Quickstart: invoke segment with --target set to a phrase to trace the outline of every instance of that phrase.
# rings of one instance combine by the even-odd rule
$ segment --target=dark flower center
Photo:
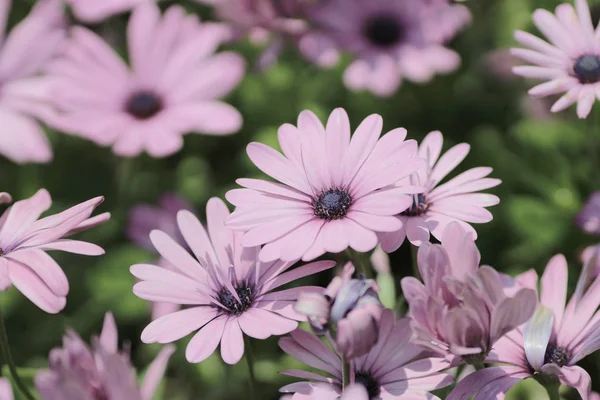
[[[553,363],[561,367],[569,363],[570,355],[567,350],[557,346],[553,344],[548,344],[547,348],[545,353],[544,364]]]
[[[250,308],[254,300],[253,296],[252,289],[248,287],[240,287],[235,289],[237,294],[241,301],[241,304],[227,288],[223,288],[219,294],[218,300],[222,305],[226,307],[229,313],[233,314],[238,315]]]
[[[425,213],[429,206],[428,202],[423,194],[418,194],[417,196],[413,196],[413,203],[408,209],[401,213],[401,215],[408,216],[419,216]]]
[[[398,19],[391,15],[378,15],[367,20],[364,29],[364,35],[373,45],[381,47],[390,47],[401,41],[404,35],[404,30],[402,25]]]
[[[379,384],[372,376],[369,372],[357,372],[355,375],[355,383],[360,384],[365,387],[366,390],[370,399],[374,399],[380,395],[380,388]]]
[[[581,83],[595,83],[600,81],[600,58],[595,55],[584,55],[577,59],[574,65],[573,69],[577,77]]]
[[[126,104],[126,111],[137,119],[147,119],[152,117],[162,110],[163,106],[161,99],[154,93],[149,91],[139,91],[130,97]]]
[[[484,362],[484,361],[487,356],[486,354],[482,352],[483,353],[471,354],[462,356],[462,360],[467,364],[472,365],[478,365]]]
[[[320,218],[328,221],[345,217],[352,203],[352,199],[349,193],[342,189],[329,189],[322,192],[313,203],[314,214]]]

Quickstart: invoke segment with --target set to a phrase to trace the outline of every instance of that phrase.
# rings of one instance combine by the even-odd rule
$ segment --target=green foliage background
[[[132,294],[133,278],[127,270],[131,264],[153,260],[154,256],[128,242],[124,234],[129,207],[140,202],[154,203],[161,193],[174,190],[195,205],[203,219],[205,202],[235,186],[235,178],[261,176],[245,155],[245,145],[254,140],[277,147],[276,128],[283,123],[294,122],[302,109],[310,109],[324,119],[335,106],[347,109],[354,127],[370,113],[382,114],[386,131],[401,126],[407,128],[411,138],[420,139],[431,130],[441,130],[446,140],[445,148],[460,142],[469,142],[473,149],[461,167],[493,166],[493,177],[502,178],[503,184],[492,191],[501,197],[501,204],[493,208],[494,222],[477,227],[483,262],[513,275],[534,267],[539,273],[553,254],[564,253],[570,261],[571,289],[581,268],[578,259],[579,251],[598,240],[580,233],[572,218],[590,193],[600,188],[600,161],[594,154],[600,153],[600,109],[586,121],[577,120],[573,108],[544,121],[524,115],[521,104],[531,83],[518,79],[503,81],[493,74],[485,57],[493,50],[516,45],[511,36],[516,28],[536,32],[531,23],[531,12],[538,7],[552,9],[559,3],[555,0],[473,0],[466,3],[474,15],[473,24],[451,44],[462,55],[463,65],[455,74],[438,77],[427,85],[405,84],[392,99],[381,99],[366,93],[351,93],[340,82],[344,64],[325,72],[306,62],[290,47],[277,64],[264,73],[257,73],[251,66],[261,50],[245,42],[232,47],[247,56],[249,68],[245,80],[228,99],[244,115],[244,127],[240,133],[225,138],[188,134],[183,151],[161,161],[144,156],[131,160],[118,159],[108,150],[74,137],[49,131],[56,153],[53,164],[18,166],[1,159],[0,188],[13,194],[16,200],[31,195],[40,187],[48,188],[54,199],[54,212],[97,195],[107,196],[99,211],[112,211],[112,221],[80,236],[106,248],[106,256],[95,258],[56,253],[54,257],[64,268],[72,285],[65,311],[56,316],[44,314],[14,289],[0,295],[0,305],[5,316],[14,357],[22,368],[44,368],[49,350],[59,344],[67,326],[76,330],[86,339],[99,332],[104,314],[109,309],[116,315],[122,340],[131,343],[133,362],[142,371],[159,349],[139,343],[140,332],[149,321],[149,305]],[[162,393],[167,400],[246,398],[246,367],[243,361],[231,368],[224,365],[217,354],[202,364],[192,366],[183,359],[186,340],[181,340],[171,363]],[[261,399],[278,399],[277,388],[291,381],[276,371],[294,367],[296,363],[280,351],[274,339],[254,343]],[[391,258],[396,284],[402,276],[410,274],[410,251],[405,245]],[[511,392],[512,399],[545,398],[535,381],[521,385]],[[594,379],[600,375],[600,354],[581,362]],[[11,18],[14,24],[28,12],[29,3],[15,0]],[[115,30],[123,37],[126,15],[94,29]],[[331,277],[324,273],[312,282],[325,285]],[[195,5],[189,8],[209,17],[210,12]],[[28,380],[36,371],[25,370]],[[566,397],[578,398],[569,392]]]

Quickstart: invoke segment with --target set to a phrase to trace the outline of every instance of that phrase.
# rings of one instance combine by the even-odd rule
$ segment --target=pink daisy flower
[[[469,223],[485,223],[492,220],[494,216],[485,208],[499,203],[499,198],[494,195],[477,192],[500,185],[501,180],[487,177],[493,170],[488,167],[479,167],[468,170],[440,186],[441,181],[464,160],[471,148],[467,143],[457,144],[440,157],[443,143],[443,135],[438,131],[433,131],[426,136],[419,147],[418,155],[427,160],[427,165],[407,178],[407,182],[425,187],[425,192],[414,195],[411,207],[397,216],[401,223],[400,230],[380,234],[383,251],[392,252],[398,249],[407,237],[410,242],[417,247],[430,241],[430,232],[437,239],[441,241],[445,227],[452,222],[457,222],[476,239],[476,232]]]
[[[544,97],[561,93],[565,93],[551,108],[551,112],[559,112],[576,103],[578,118],[586,118],[590,112],[600,87],[600,50],[597,44],[598,31],[593,26],[589,7],[586,0],[575,0],[575,10],[571,4],[562,4],[557,7],[555,15],[546,10],[538,9],[533,14],[533,20],[536,26],[549,41],[549,43],[527,32],[515,31],[515,39],[527,48],[511,50],[513,54],[531,65],[514,67],[513,72],[518,75],[547,81],[530,89],[529,94],[535,97]]]
[[[98,246],[90,243],[62,238],[72,234],[86,230],[102,223],[109,219],[110,213],[104,213],[90,218],[91,213],[103,201],[103,197],[97,197],[59,213],[38,219],[42,213],[49,209],[52,203],[50,195],[45,189],[41,189],[33,197],[15,203],[5,211],[0,219],[0,291],[7,290],[12,284],[38,307],[49,313],[57,313],[64,308],[69,290],[69,283],[61,267],[45,252],[49,250],[58,250],[78,254],[98,256],[104,254],[104,250]]]
[[[171,237],[175,239],[177,243],[183,247],[187,246],[184,239],[177,228],[177,220],[176,218],[178,211],[183,210],[193,211],[192,205],[176,194],[166,193],[160,197],[158,206],[146,204],[140,204],[135,206],[130,210],[127,231],[128,238],[138,245],[152,252],[156,251],[150,239],[150,232],[156,229],[161,230]],[[154,302],[152,305],[152,319],[156,319],[160,317],[176,311],[181,307],[177,304],[160,302]],[[156,263],[160,266],[172,270],[176,270],[168,261],[161,257]]]
[[[82,27],[73,27],[62,57],[51,64],[50,69],[57,81],[55,100],[63,114],[56,125],[64,131],[78,134],[103,146],[113,146],[114,153],[124,156],[135,156],[144,151],[155,157],[163,157],[177,152],[183,145],[182,135],[189,132],[200,132],[213,135],[231,134],[240,129],[242,122],[241,114],[234,108],[218,99],[230,92],[244,76],[244,60],[238,55],[230,52],[214,53],[224,37],[224,28],[217,24],[199,23],[196,16],[187,15],[182,7],[171,6],[162,17],[157,5],[148,4],[137,7],[133,12],[128,25],[128,34],[130,69],[98,35]]]
[[[415,334],[415,341],[443,354],[453,355],[470,364],[477,364],[483,362],[495,343],[507,333],[526,322],[534,313],[537,302],[535,291],[525,288],[520,288],[509,295],[503,292],[507,277],[501,275],[489,266],[479,267],[480,254],[470,233],[464,231],[458,223],[450,223],[445,231],[441,245],[425,243],[419,248],[417,260],[419,271],[424,283],[413,277],[404,277],[401,282],[403,293],[410,307],[411,325]]]
[[[563,255],[556,255],[549,262],[541,279],[540,306],[532,318],[524,327],[514,330],[496,343],[486,362],[507,364],[509,365],[489,368],[473,373],[460,382],[447,400],[467,399],[478,392],[481,397],[483,392],[489,397],[501,396],[521,380],[540,374],[558,378],[561,383],[577,389],[583,400],[589,400],[591,391],[591,379],[588,373],[576,364],[586,356],[600,349],[600,315],[597,311],[600,301],[600,281],[594,268],[595,262],[591,261],[585,265],[578,280],[575,292],[566,306],[568,275],[568,268],[566,260]],[[520,284],[537,291],[538,281],[537,274],[533,270],[521,275]]]
[[[50,92],[51,79],[40,74],[49,61],[54,57],[66,34],[66,27],[61,0],[46,0],[37,2],[27,17],[14,27],[8,36],[0,36],[0,80],[2,84],[0,99],[0,120],[4,133],[0,142],[0,153],[12,161],[20,164],[29,162],[46,163],[52,159],[52,149],[43,129],[37,121],[49,122],[54,116]],[[4,35],[10,9],[11,1],[5,0],[0,4],[0,35]]]
[[[251,142],[247,148],[248,156],[258,168],[281,183],[276,183],[254,179],[240,179],[236,182],[246,188],[228,191],[226,198],[237,207],[227,224],[234,229],[245,231],[242,245],[250,247],[264,244],[259,257],[264,262],[279,259],[289,261],[301,258],[307,262],[327,252],[338,253],[350,247],[360,252],[370,251],[378,244],[377,231],[396,231],[401,228],[401,221],[394,216],[408,209],[412,203],[411,194],[419,193],[423,188],[407,184],[390,185],[402,180],[423,166],[425,160],[416,157],[417,145],[414,140],[405,141],[407,130],[400,128],[392,130],[380,139],[383,118],[374,114],[365,119],[356,130],[352,138],[348,116],[343,109],[336,109],[331,114],[325,127],[311,111],[303,111],[298,118],[298,127],[288,124],[281,126],[278,133],[284,155],[265,145]]]
[[[282,335],[295,329],[303,317],[292,309],[299,293],[306,291],[323,291],[316,287],[299,287],[272,292],[279,287],[295,280],[333,267],[335,262],[323,261],[302,266],[286,272],[295,262],[276,262],[264,263],[257,260],[258,248],[245,248],[241,246],[241,233],[236,233],[225,226],[225,220],[230,216],[227,207],[220,199],[214,198],[208,202],[207,209],[208,232],[190,211],[180,211],[177,216],[179,229],[195,258],[166,233],[155,230],[149,236],[159,253],[177,269],[173,271],[153,265],[133,265],[130,272],[142,281],[133,286],[134,293],[145,300],[167,302],[189,306],[189,308],[169,314],[155,320],[144,329],[141,338],[144,343],[167,343],[175,341],[197,330],[186,349],[186,357],[189,362],[198,363],[209,357],[220,343],[222,359],[227,363],[236,364],[244,354],[243,334],[259,339],[265,339],[272,335]]]
[[[74,331],[68,331],[63,339],[64,347],[52,349],[49,358],[49,369],[39,372],[35,378],[36,387],[43,400],[82,400],[105,399],[151,400],[163,376],[170,358],[175,350],[174,346],[165,346],[149,366],[140,387],[137,384],[135,371],[130,362],[128,353],[118,351],[118,334],[115,320],[111,313],[107,313],[105,317],[102,332],[99,338],[94,338],[91,348]]]
[[[335,353],[313,334],[299,329],[292,332],[290,337],[281,338],[278,343],[284,352],[313,368],[326,372],[328,376],[301,370],[282,371],[283,374],[309,380],[288,385],[279,390],[284,393],[294,393],[292,400],[336,400],[340,398],[351,400],[423,398],[440,400],[428,391],[446,387],[453,382],[452,376],[439,372],[450,367],[447,359],[432,357],[420,347],[410,342],[411,332],[408,319],[401,319],[395,322],[392,310],[385,310],[382,316],[377,344],[365,355],[351,361],[351,386],[342,392],[342,361],[339,355]],[[363,386],[364,390],[356,386]]]
[[[373,0],[369,1],[355,0],[331,0],[323,2],[317,2],[309,13],[309,20],[316,27],[300,41],[300,48],[306,56],[322,66],[326,67],[336,63],[337,59],[333,53],[341,50],[350,52],[356,59],[344,72],[344,81],[347,87],[354,90],[367,90],[379,96],[390,96],[397,90],[403,79],[421,83],[431,80],[436,74],[452,72],[460,65],[460,56],[455,52],[445,47],[443,43],[469,22],[471,15],[466,7],[446,2],[425,2],[421,0]]]

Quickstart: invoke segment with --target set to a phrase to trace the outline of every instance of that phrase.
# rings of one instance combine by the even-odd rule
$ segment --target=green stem
[[[354,264],[355,268],[359,270],[366,278],[371,278],[371,273],[370,268],[363,263],[360,253],[356,252],[353,248],[348,247],[346,251],[347,254],[350,261]]]
[[[117,159],[117,167],[115,171],[115,177],[117,188],[117,197],[116,201],[119,206],[125,208],[129,199],[130,191],[132,182],[131,181],[133,176],[134,168],[134,158],[129,158],[121,157]]]
[[[548,394],[550,400],[560,400],[559,389],[560,384],[558,383],[553,383],[551,384],[547,384],[546,383],[545,388]]]
[[[343,386],[342,387],[343,389],[347,388],[350,384],[350,364],[346,358],[347,357],[343,357],[342,360],[342,382]]]
[[[20,378],[18,374],[17,369],[13,361],[8,340],[7,332],[2,313],[0,312],[0,346],[4,360],[4,361],[8,366],[14,381],[16,385],[21,392],[27,400],[34,400],[34,398]]]
[[[413,276],[417,278],[417,279],[421,279],[421,278],[418,266],[417,257],[418,251],[418,247],[414,246],[415,245],[410,244],[411,254],[411,259],[413,274]]]
[[[477,363],[473,364],[473,365],[477,371],[484,369],[485,369],[485,366],[483,362],[481,362]]]
[[[247,364],[249,376],[250,399],[255,400],[256,390],[256,385],[257,387],[254,371],[254,365],[253,360],[252,347],[250,339],[246,336],[244,336],[245,348],[245,356]]]

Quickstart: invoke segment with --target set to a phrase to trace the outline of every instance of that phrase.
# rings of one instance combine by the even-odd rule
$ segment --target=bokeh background
[[[14,358],[30,382],[36,368],[45,367],[50,349],[61,344],[61,337],[67,327],[78,331],[86,340],[100,330],[104,313],[109,310],[115,314],[122,340],[131,346],[132,358],[141,373],[159,348],[140,344],[139,335],[150,319],[148,304],[131,294],[134,281],[127,268],[132,264],[154,260],[155,256],[128,241],[125,232],[129,208],[138,203],[154,204],[163,192],[176,192],[194,205],[203,219],[206,201],[213,196],[222,197],[238,177],[257,177],[260,173],[245,155],[245,145],[256,140],[277,148],[276,130],[281,123],[295,122],[300,111],[308,108],[324,119],[334,107],[345,107],[354,127],[371,112],[383,115],[385,130],[407,127],[410,138],[420,139],[431,130],[443,131],[447,148],[459,142],[471,143],[471,152],[459,169],[489,165],[504,183],[491,191],[501,197],[501,204],[491,209],[495,220],[477,227],[483,262],[512,275],[533,267],[540,272],[553,254],[564,253],[570,262],[571,289],[580,270],[579,254],[583,248],[600,240],[583,234],[572,219],[591,192],[600,188],[600,110],[585,121],[578,120],[573,109],[551,116],[548,102],[528,99],[526,91],[532,84],[510,74],[511,61],[502,50],[515,45],[511,35],[516,28],[535,32],[530,15],[535,8],[555,9],[557,0],[470,0],[466,3],[473,13],[473,23],[450,44],[463,57],[461,69],[447,76],[439,76],[427,85],[404,84],[395,96],[383,100],[367,93],[352,93],[343,86],[341,76],[345,63],[331,70],[322,70],[306,61],[290,45],[278,62],[262,73],[251,67],[262,49],[244,41],[229,46],[247,57],[249,70],[241,85],[227,98],[244,116],[244,126],[238,134],[226,137],[187,135],[183,151],[165,159],[154,159],[146,155],[133,159],[119,159],[109,149],[101,148],[86,140],[55,132],[48,132],[56,153],[53,164],[17,166],[0,159],[0,188],[18,199],[30,196],[40,187],[48,188],[54,199],[53,210],[59,210],[100,194],[107,198],[98,211],[109,211],[114,215],[108,223],[81,235],[86,240],[102,245],[108,254],[95,258],[58,253],[54,255],[69,277],[71,288],[66,309],[56,317],[43,313],[13,288],[0,295],[0,303],[5,317]],[[177,343],[178,351],[172,359],[160,395],[169,400],[201,399],[205,400],[247,398],[247,370],[243,360],[234,367],[225,366],[217,354],[200,365],[189,364],[184,357],[185,339]],[[277,388],[292,380],[278,374],[277,370],[293,368],[295,362],[281,353],[275,338],[255,343],[256,371],[260,386],[259,399],[278,399]],[[391,259],[396,283],[411,271],[410,253],[407,242]],[[92,28],[121,42],[128,16],[124,15]],[[517,386],[511,393],[511,399],[544,399],[544,390],[533,381]],[[15,0],[11,16],[11,26],[26,15],[33,1]],[[207,19],[213,18],[209,8],[183,1],[163,1],[161,8],[178,2]],[[594,379],[600,376],[600,354],[581,362]],[[312,283],[326,285],[331,276],[326,273],[312,279]],[[596,23],[600,13],[600,2],[592,1]],[[565,398],[579,398],[569,391]],[[594,388],[600,390],[599,379]]]

